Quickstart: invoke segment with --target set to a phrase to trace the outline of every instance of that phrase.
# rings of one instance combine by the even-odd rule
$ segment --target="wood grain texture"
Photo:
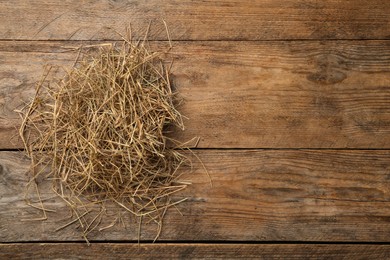
[[[390,148],[390,41],[302,41],[282,42],[268,41],[266,42],[176,42],[168,61],[173,59],[172,80],[184,100],[184,104],[178,109],[190,119],[185,121],[186,128],[185,132],[175,131],[172,135],[182,141],[186,141],[196,136],[201,137],[198,148]],[[34,83],[41,77],[45,63],[56,65],[72,65],[77,55],[68,48],[81,45],[75,42],[14,42],[2,41],[0,45],[0,137],[0,149],[17,148],[21,147],[16,130],[21,122],[14,110],[31,100],[34,91]],[[153,43],[154,49],[165,49],[168,43]]]
[[[311,244],[307,245],[297,244],[190,244],[141,244],[140,246],[136,244],[116,243],[91,244],[91,247],[84,244],[75,243],[57,244],[44,243],[38,244],[31,243],[29,244],[0,244],[0,258],[5,259],[94,259],[102,259],[207,259],[312,259],[386,259],[390,258],[390,245],[355,245],[347,244],[343,245],[325,244]]]
[[[390,2],[385,0],[329,0],[325,1],[309,0],[233,0],[217,1],[209,0],[205,1],[175,0],[162,1],[156,0],[145,1],[139,0],[106,0],[92,1],[88,0],[80,1],[76,0],[64,1],[44,0],[32,1],[17,0],[15,1],[0,1],[0,39],[37,40],[68,40],[119,39],[118,35],[114,33],[112,29],[122,33],[128,24],[132,24],[134,35],[138,36],[143,35],[150,20],[153,24],[148,38],[155,40],[167,38],[162,19],[165,19],[170,29],[172,40],[248,40],[301,39],[390,39]]]
[[[175,200],[187,197],[188,201],[178,205],[183,217],[172,207],[167,214],[160,241],[279,241],[390,242],[388,235],[390,231],[390,151],[361,150],[357,151],[313,150],[234,150],[230,151],[210,150],[197,150],[198,155],[204,163],[213,181],[213,186],[209,186],[209,180],[199,162],[193,157],[194,169],[191,174],[187,173],[182,178],[193,182],[188,188],[176,196]],[[49,183],[44,188],[42,196],[46,201],[46,208],[55,208],[57,212],[49,213],[46,221],[27,221],[40,215],[39,212],[25,204],[23,197],[29,163],[19,152],[0,152],[0,242],[41,241],[82,241],[81,235],[73,228],[66,228],[58,232],[54,230],[70,221],[69,212],[62,203],[52,197]],[[136,241],[138,225],[133,220],[125,219],[126,228],[119,225],[105,232],[94,231],[89,238],[93,241],[117,240]],[[155,226],[145,226],[140,239],[147,240],[154,239]],[[106,220],[107,224],[112,223],[112,219]]]

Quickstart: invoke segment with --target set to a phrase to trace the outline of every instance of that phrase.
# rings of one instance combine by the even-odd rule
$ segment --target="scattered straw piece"
[[[85,216],[91,211],[90,206],[98,204],[104,207],[105,202],[110,201],[116,204],[139,219],[147,217],[158,225],[158,235],[161,230],[162,219],[167,208],[182,201],[171,201],[171,195],[185,188],[186,184],[177,181],[178,175],[177,170],[187,159],[177,150],[167,147],[166,127],[171,124],[183,128],[182,117],[174,106],[175,95],[172,93],[167,71],[159,58],[159,53],[150,52],[144,42],[134,43],[125,40],[121,46],[106,44],[99,46],[97,54],[85,54],[81,60],[77,57],[76,65],[59,84],[47,84],[46,75],[37,85],[36,94],[30,105],[24,111],[20,133],[28,155],[32,160],[33,175],[31,183],[35,183],[45,167],[50,169],[48,177],[53,180],[53,189],[72,209],[75,217],[72,221],[57,229],[60,230],[78,222],[86,240],[90,232],[99,226],[103,213],[103,208],[88,221]],[[106,225],[101,231],[111,226]]]

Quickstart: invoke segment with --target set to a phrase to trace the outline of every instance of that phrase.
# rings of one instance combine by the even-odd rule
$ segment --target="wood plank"
[[[175,60],[172,72],[172,81],[185,101],[180,110],[190,119],[185,121],[186,131],[177,131],[172,135],[184,142],[196,136],[201,138],[198,147],[205,148],[390,148],[390,41],[334,41],[318,42],[304,41],[270,42],[176,42],[170,58]],[[80,46],[77,42],[12,42],[2,41],[0,47],[0,149],[18,148],[22,146],[16,137],[16,129],[21,121],[13,110],[30,100],[34,91],[33,84],[41,77],[43,64],[47,63],[59,65],[72,65],[77,54],[69,52],[69,47]],[[166,47],[168,43],[159,43],[153,48],[160,49]]]
[[[186,168],[183,179],[192,181],[192,185],[175,197],[175,199],[189,198],[187,201],[177,206],[183,217],[173,208],[168,211],[160,239],[162,241],[282,241],[389,242],[390,221],[390,150],[381,151],[365,150],[247,150],[197,150],[196,152],[207,168],[213,181],[213,186],[209,186],[209,180],[199,162],[193,157],[194,169],[191,175]],[[66,228],[58,232],[54,230],[70,221],[69,212],[61,202],[53,198],[49,183],[43,188],[42,197],[47,199],[46,208],[55,208],[58,212],[48,213],[47,221],[27,221],[40,216],[40,212],[26,205],[23,198],[29,162],[18,152],[0,152],[0,242],[41,241],[81,241],[83,237],[73,228]],[[119,225],[105,232],[93,231],[90,236],[90,240],[115,240],[136,241],[138,226],[133,220],[125,218],[126,227]],[[154,238],[156,227],[152,225],[142,228],[141,239],[149,240]],[[102,223],[112,223],[111,218]],[[108,206],[108,212],[114,210]]]
[[[309,0],[234,0],[216,1],[210,0],[199,2],[187,0],[182,1],[172,0],[164,1],[154,0],[112,1],[108,0],[92,1],[83,1],[73,0],[60,2],[52,0],[41,0],[33,1],[15,0],[15,1],[0,1],[0,39],[37,40],[65,40],[120,39],[110,28],[122,33],[127,25],[131,23],[136,36],[143,35],[150,21],[152,21],[152,27],[149,35],[150,39],[158,40],[167,38],[162,19],[165,19],[170,29],[172,40],[249,40],[302,39],[390,39],[390,2],[385,0],[329,0],[325,1]]]
[[[97,256],[100,259],[203,259],[260,259],[314,259],[386,259],[390,258],[390,245],[355,245],[348,244],[344,245],[332,244],[220,244],[147,244],[103,243],[87,245],[78,243],[61,243],[55,244],[43,243],[39,244],[35,243],[25,243],[23,244],[0,244],[0,258],[5,259],[56,259],[65,257],[68,259],[96,259]]]

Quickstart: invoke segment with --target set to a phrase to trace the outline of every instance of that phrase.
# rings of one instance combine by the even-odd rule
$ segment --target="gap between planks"
[[[323,244],[264,244],[260,245],[248,244],[199,244],[195,243],[181,244],[145,244],[111,243],[91,244],[90,246],[74,243],[65,243],[51,244],[41,243],[43,244],[0,244],[0,256],[5,258],[12,257],[34,259],[42,258],[49,259],[55,259],[64,257],[71,258],[96,259],[96,255],[103,259],[138,258],[158,259],[173,258],[187,259],[222,258],[226,259],[237,258],[247,259],[258,258],[277,259],[281,258],[312,259],[352,259],[358,258],[363,259],[367,258],[374,259],[387,259],[390,255],[390,245],[379,245],[333,244],[329,245]]]

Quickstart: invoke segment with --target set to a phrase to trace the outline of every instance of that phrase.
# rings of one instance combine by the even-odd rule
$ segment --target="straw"
[[[166,129],[172,125],[184,129],[182,117],[175,107],[176,97],[171,88],[169,74],[158,53],[149,51],[145,41],[136,43],[127,40],[118,45],[111,44],[89,47],[96,52],[84,51],[81,59],[79,50],[76,66],[69,71],[66,77],[56,84],[46,79],[47,73],[37,85],[36,92],[31,104],[23,110],[23,120],[20,130],[25,149],[32,162],[32,174],[30,183],[37,182],[39,176],[43,175],[44,169],[49,168],[48,178],[52,180],[53,191],[71,208],[76,218],[57,229],[60,230],[79,222],[83,238],[100,225],[106,203],[111,201],[119,207],[118,212],[124,209],[137,219],[149,219],[158,225],[158,236],[161,231],[162,220],[167,208],[183,201],[172,201],[172,195],[188,186],[178,180],[178,168],[187,162],[187,158],[176,149],[167,145]],[[95,215],[87,220],[85,216],[100,204]],[[121,221],[114,221],[109,227],[113,226]],[[44,214],[46,218],[45,208],[41,205]],[[107,225],[99,229],[107,229]]]

